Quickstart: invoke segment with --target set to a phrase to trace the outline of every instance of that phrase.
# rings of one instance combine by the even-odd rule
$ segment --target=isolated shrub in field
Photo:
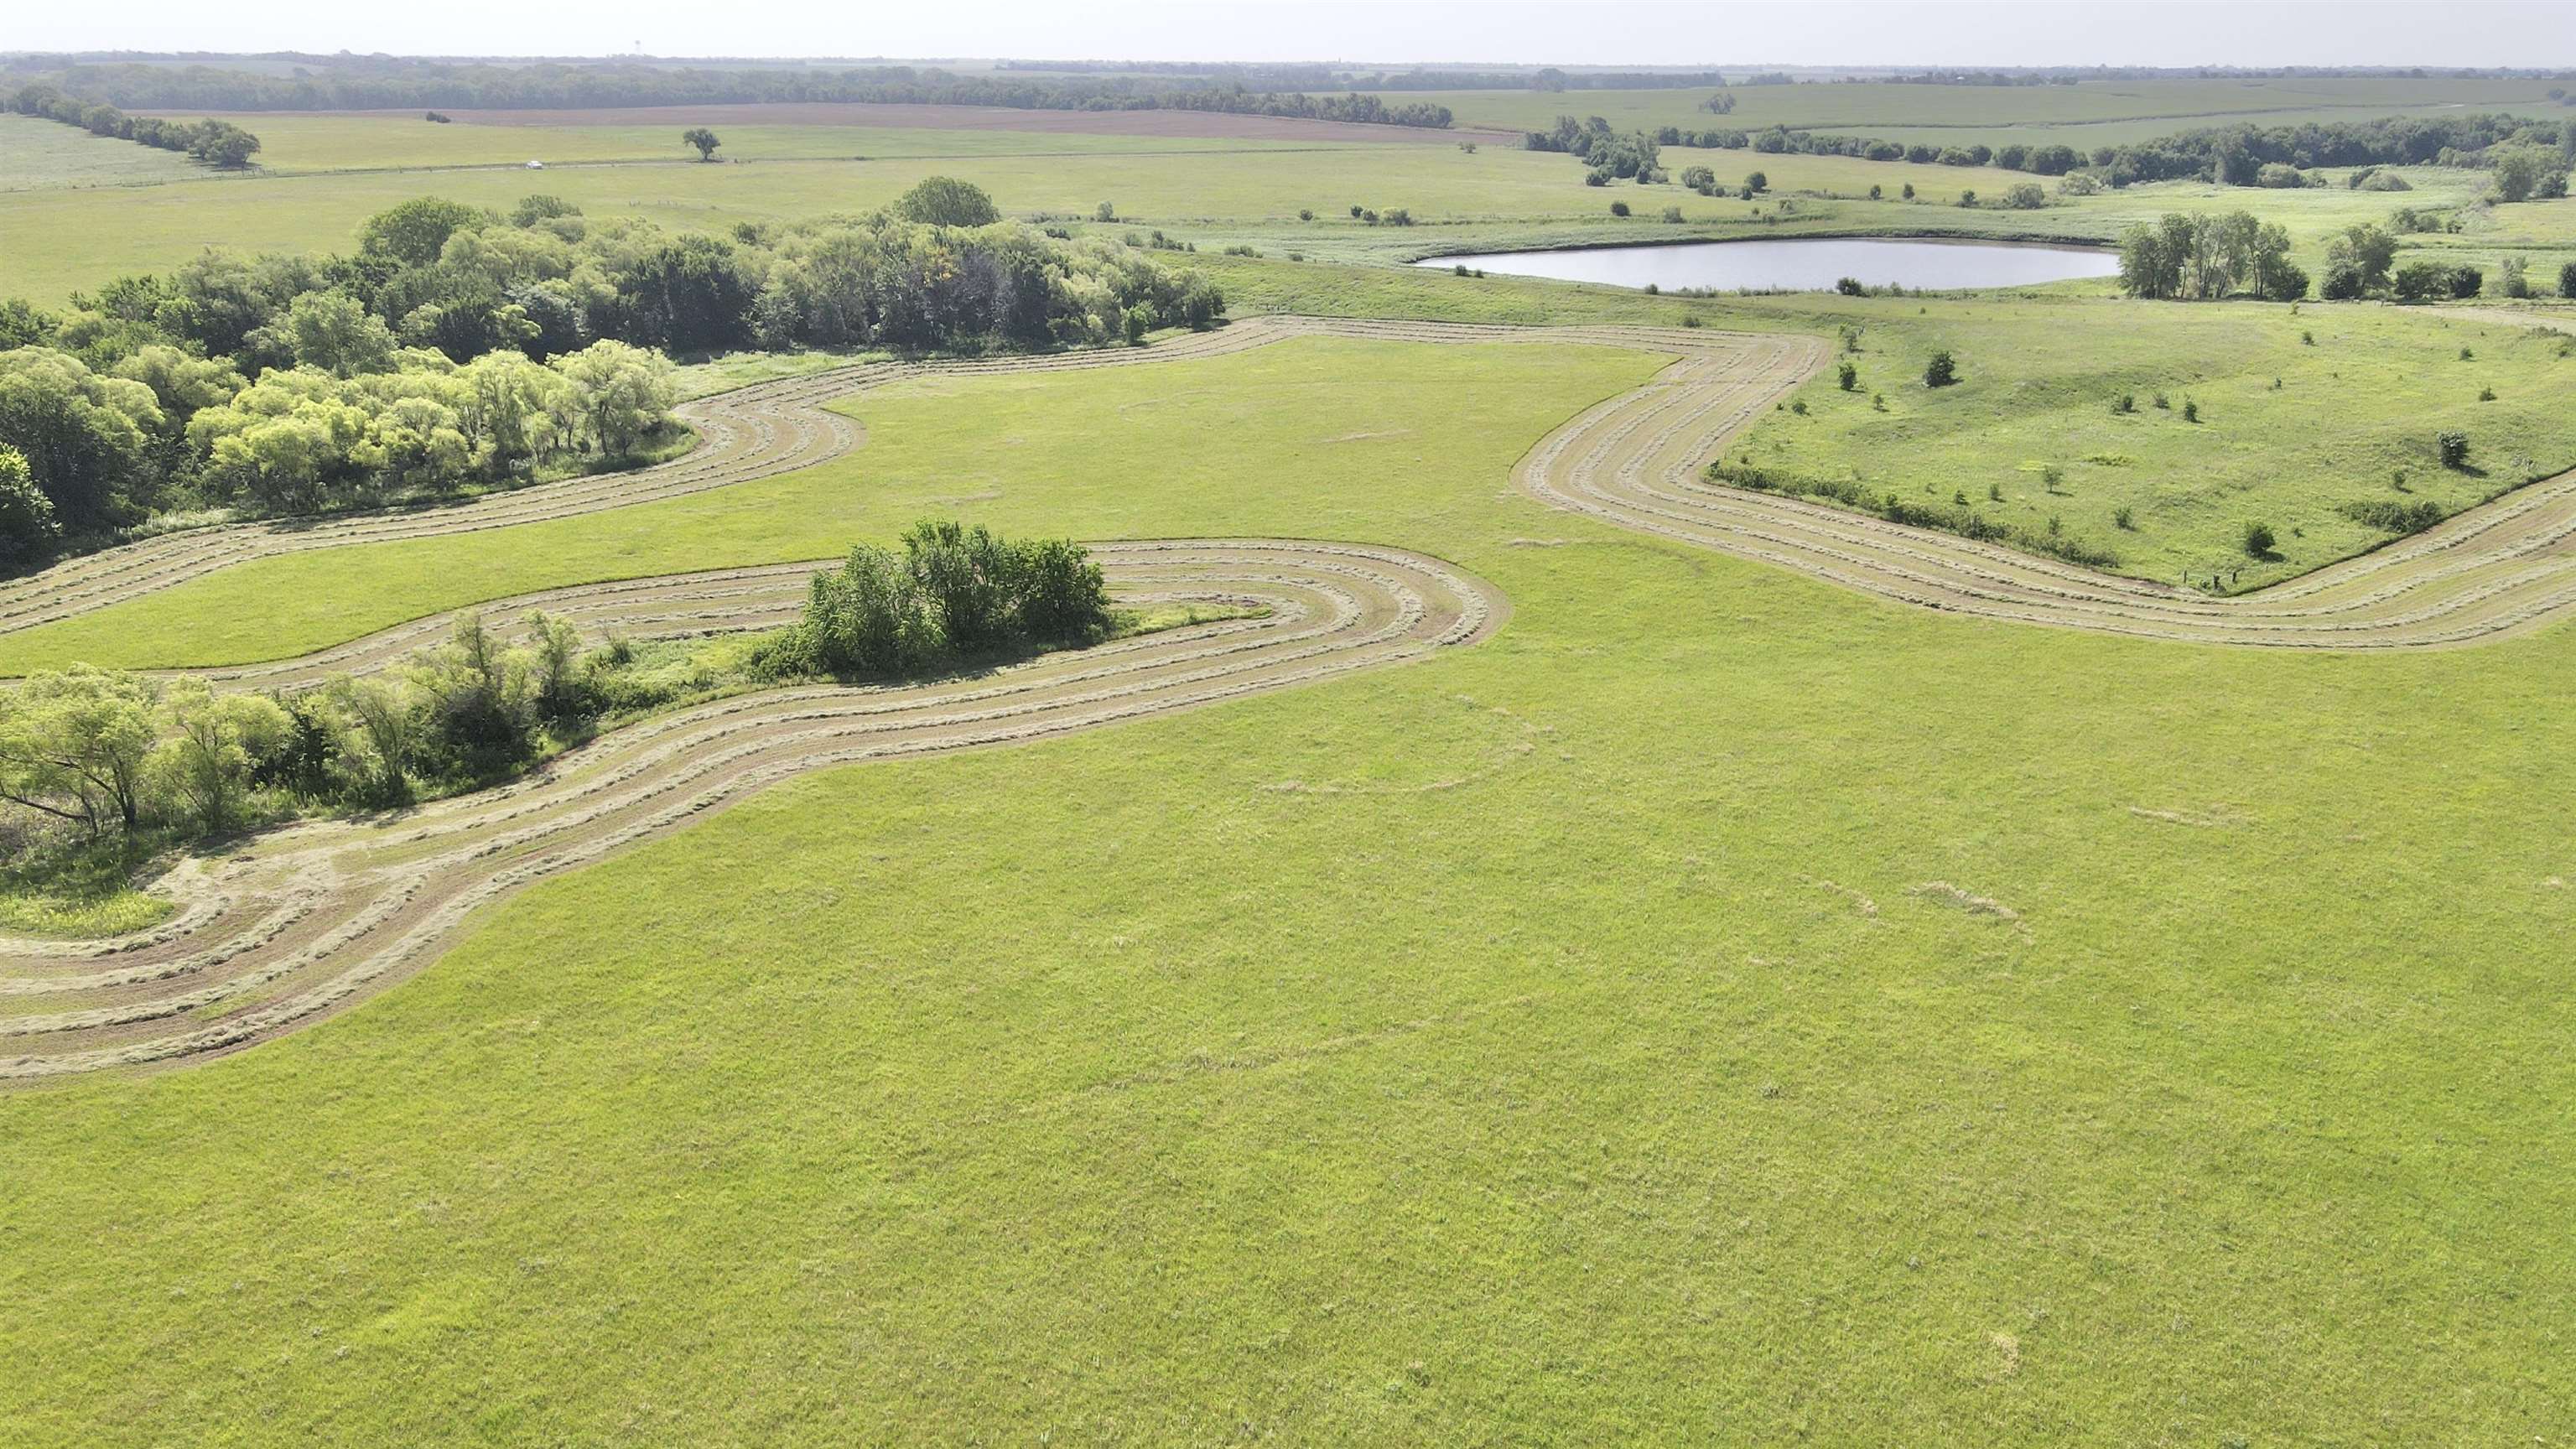
[[[2244,550],[2249,556],[2260,559],[2271,557],[2277,541],[2275,533],[2266,522],[2248,522],[2245,528],[2242,542]]]
[[[2503,297],[2519,299],[2531,296],[2527,260],[2519,255],[2511,255],[2504,258],[2499,265],[2497,279],[2499,292]]]
[[[811,671],[857,674],[900,674],[931,668],[955,658],[1019,646],[1076,642],[1097,635],[1109,623],[1105,580],[1085,551],[1064,540],[1005,541],[980,526],[969,529],[953,521],[924,520],[905,534],[901,553],[863,545],[854,549],[841,568],[814,575],[803,619],[760,662],[765,671],[778,674]]]
[[[2124,531],[2134,531],[2134,512],[2130,506],[2123,505],[2115,508],[2113,516],[2115,527]]]
[[[1954,355],[1946,349],[1933,353],[1927,365],[1924,375],[1927,386],[1937,388],[1951,385],[1958,379]]]
[[[2115,396],[2111,404],[2111,412],[2119,415],[2134,414],[2136,406],[2134,394],[2125,392]]]
[[[1631,213],[1631,209],[1625,201],[1613,201],[1610,206],[1611,214],[1617,217],[1628,217]]]
[[[2562,298],[2576,298],[2576,262],[2570,262],[2562,265],[2558,277],[2558,295]]]
[[[2392,290],[2397,298],[2403,301],[2422,301],[2450,295],[2455,291],[2453,269],[2436,263],[2419,261],[2397,269],[2391,279]]]
[[[1845,360],[1838,364],[1837,373],[1840,390],[1848,392],[1856,390],[1857,380],[1857,369],[1855,363]]]
[[[2469,439],[2465,432],[2454,430],[2446,430],[2437,434],[2437,453],[2443,467],[2455,469],[2466,467],[2469,451]]]
[[[1668,206],[1663,213],[1663,221],[1669,224],[1682,224],[1685,219],[1681,206]]]
[[[2441,521],[2446,514],[2439,504],[2429,500],[2406,503],[2389,500],[2367,500],[2340,505],[2338,512],[2365,526],[2397,533],[2410,533],[2419,531]]]

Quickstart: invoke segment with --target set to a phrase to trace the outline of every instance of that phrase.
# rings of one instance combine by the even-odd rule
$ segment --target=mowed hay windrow
[[[872,362],[748,387],[689,404],[680,412],[707,440],[687,457],[652,468],[534,487],[448,508],[349,516],[307,526],[245,525],[186,532],[78,558],[0,587],[0,634],[84,614],[255,558],[302,550],[504,528],[692,494],[822,463],[860,445],[861,429],[820,404],[906,378],[1028,373],[1187,360],[1308,336],[1432,343],[1615,346],[1678,357],[1647,385],[1592,407],[1549,434],[1515,470],[1519,485],[1542,501],[1622,526],[1780,566],[1893,601],[1989,618],[2148,637],[2242,645],[2367,649],[2459,644],[2525,631],[2576,609],[2576,473],[2560,474],[2459,514],[2425,532],[2256,592],[2226,598],[2119,576],[1813,502],[1708,483],[1699,470],[1732,436],[1820,367],[1826,346],[1815,338],[1636,326],[1533,327],[1267,315],[1145,348],[954,362]]]
[[[328,820],[274,831],[218,861],[191,861],[163,884],[180,899],[174,922],[129,938],[0,953],[0,1081],[201,1058],[306,1024],[428,964],[462,932],[475,910],[528,884],[685,825],[775,782],[834,765],[1032,741],[1411,660],[1486,637],[1502,618],[1503,600],[1490,586],[1440,562],[1395,549],[1294,541],[1222,540],[1097,545],[1114,590],[1129,601],[1258,604],[1261,616],[1201,624],[917,686],[794,686],[710,703],[635,725],[574,751],[522,782],[437,803],[379,824]],[[648,634],[700,629],[709,610],[736,626],[793,617],[812,564],[556,592],[545,601],[591,626]],[[331,654],[330,668],[383,668],[425,626],[410,626]],[[224,672],[226,683],[260,684],[280,675]]]

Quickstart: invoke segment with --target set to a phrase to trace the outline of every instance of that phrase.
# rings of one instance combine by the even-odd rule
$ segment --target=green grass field
[[[99,136],[46,119],[0,113],[0,193],[68,187],[119,186],[193,179],[212,174],[179,154]]]
[[[1502,485],[1503,466],[1556,418],[1639,375],[1636,355],[1304,343],[1161,369],[921,385],[864,405],[872,436],[823,519],[737,488],[686,557],[706,566],[796,527],[839,538],[889,527],[952,490],[993,523],[1080,533],[1280,527],[1427,548],[1497,582],[1515,609],[1500,638],[1431,664],[1047,745],[826,774],[511,903],[464,949],[386,998],[286,1040],[174,1075],[0,1096],[0,1385],[28,1442],[1171,1440],[2249,1441],[2527,1442],[2563,1429],[2571,1316],[2568,1007],[2553,964],[2576,902],[2561,803],[2576,785],[2570,633],[2411,658],[2304,657],[2135,643],[1935,617],[1546,510]],[[300,582],[351,603],[404,574]]]
[[[1100,413],[1090,444],[1111,465],[1171,431],[1187,435],[1155,460],[1176,473],[1165,495],[1119,474],[1064,473],[1054,462],[1052,398],[1044,379],[904,382],[839,405],[868,424],[868,445],[832,464],[680,499],[497,531],[306,552],[255,562],[55,625],[0,636],[0,673],[16,674],[78,660],[131,667],[189,666],[292,656],[444,608],[566,583],[842,555],[855,540],[889,541],[919,516],[965,514],[1009,535],[1043,531],[1082,538],[1283,535],[1383,542],[1382,480],[1440,459],[1500,480],[1529,440],[1528,418],[1560,419],[1646,378],[1662,359],[1619,349],[1470,348],[1301,339],[1207,362],[1118,370],[1087,394]],[[1240,460],[1257,453],[1282,471],[1245,473]]]
[[[1969,86],[1842,83],[1730,87],[1738,105],[1723,117],[1700,108],[1710,89],[1606,91],[1448,91],[1421,95],[1453,109],[1459,125],[1544,130],[1558,114],[1600,115],[1622,129],[1787,128],[1940,141],[1972,132],[1977,140],[2004,131],[2026,144],[2085,139],[2106,123],[2150,123],[2150,129],[2121,129],[2112,143],[2241,121],[2267,125],[2467,109],[2551,115],[2559,108],[2546,94],[2554,81],[2390,77],[2092,81],[2070,86]]]
[[[823,556],[950,514],[1017,536],[1296,535],[1409,547],[1454,561],[1510,598],[1497,636],[1431,660],[1044,743],[820,772],[507,902],[422,975],[310,1030],[181,1070],[0,1093],[0,1445],[1140,1443],[2537,1444],[2576,1435],[2576,1125],[2566,942],[2576,937],[2576,624],[2450,652],[2316,654],[2147,642],[1935,614],[1541,506],[1509,481],[1532,442],[1662,365],[1636,350],[1309,339],[1161,366],[904,382],[842,402],[868,441],[808,471],[554,523],[273,558],[0,640],[0,675],[65,663],[174,667],[290,656],[443,608],[566,583]],[[366,215],[422,193],[503,206],[536,189],[691,230],[867,209],[934,172],[970,176],[1015,214],[1118,212],[1192,241],[1234,310],[1556,324],[1603,321],[1860,335],[1856,393],[1826,371],[1737,441],[1759,463],[2062,525],[2149,578],[2232,570],[2246,589],[2384,539],[2335,511],[2360,499],[2460,506],[2576,459],[2563,336],[2379,305],[2128,304],[2094,281],[1967,297],[1680,297],[1398,266],[1428,252],[1710,236],[1933,232],[2103,239],[2160,211],[2249,209],[2288,225],[2312,271],[2330,231],[2407,204],[2460,210],[2462,232],[2408,237],[2405,258],[2576,260],[2576,201],[2483,208],[2480,173],[2418,167],[2407,195],[2158,184],[2021,214],[1941,204],[2014,175],[1734,152],[1666,157],[1772,177],[1759,204],[1582,183],[1575,161],[1492,145],[1307,147],[1004,133],[734,127],[723,166],[689,165],[661,128],[490,128],[298,116],[261,124],[271,176],[211,179],[164,153],[0,116],[0,293],[44,302],[203,247],[345,249]],[[1688,114],[1700,92],[1456,94],[1461,123],[1769,124],[2022,140],[2460,106],[2541,109],[2540,83],[2388,80],[1742,88],[1733,118]],[[61,933],[138,925],[162,908],[101,869],[40,894],[0,880],[0,928]],[[692,395],[839,361],[742,353],[686,369]],[[2443,475],[2431,439],[2467,429],[2482,476]],[[118,185],[135,155],[184,168],[169,184]],[[1410,208],[1421,226],[1363,227],[1348,205]],[[2240,529],[2259,514],[2283,557],[2246,560]],[[1933,348],[1957,354],[1959,387],[1921,386]]]
[[[299,124],[279,143],[316,169],[269,175],[195,178],[184,184],[0,191],[0,289],[51,306],[117,273],[169,269],[216,241],[234,250],[344,251],[367,216],[422,193],[504,209],[534,190],[563,196],[598,214],[642,215],[681,230],[723,231],[740,222],[801,220],[881,206],[929,174],[960,174],[986,187],[1012,215],[1087,218],[1107,200],[1128,226],[1159,227],[1210,250],[1233,243],[1351,263],[1401,261],[1428,254],[1561,244],[1807,234],[1944,234],[2111,242],[2131,224],[2167,211],[2251,209],[2292,229],[2301,260],[2315,270],[2329,235],[2359,221],[2385,222],[2398,205],[2463,211],[2464,233],[2407,237],[2408,248],[2474,260],[2522,250],[2544,278],[2576,252],[2576,202],[2471,207],[2488,185],[2483,173],[2435,166],[2407,170],[2417,190],[2397,195],[2324,188],[2277,192],[2176,181],[2063,200],[2033,212],[1958,207],[1962,189],[1993,199],[2031,176],[1990,169],[1668,147],[1671,169],[1705,163],[1730,185],[1761,169],[1774,193],[1752,201],[1701,197],[1675,186],[1587,188],[1576,160],[1504,147],[1358,145],[1333,150],[1273,143],[1171,144],[1162,139],[807,127],[772,159],[706,167],[683,159],[566,161],[537,174],[505,161],[347,170],[396,125],[400,148],[507,145],[514,157],[559,134],[612,155],[659,144],[660,130],[441,126],[367,118],[285,118]],[[1413,227],[1370,226],[1348,216],[1350,206],[1410,212]],[[858,162],[863,137],[893,137],[916,149]],[[1631,205],[1633,218],[1612,218],[1613,200]],[[1679,228],[1661,220],[1667,206],[1684,213]],[[736,132],[756,145],[765,131]]]
[[[225,114],[262,138],[261,169],[279,174],[396,168],[427,169],[485,165],[520,166],[532,158],[549,163],[619,161],[698,165],[696,150],[679,140],[683,126],[595,125],[515,126],[428,122],[421,116]],[[1006,155],[1138,155],[1319,149],[1312,143],[997,130],[949,130],[875,126],[725,124],[718,161],[936,156],[966,158]]]

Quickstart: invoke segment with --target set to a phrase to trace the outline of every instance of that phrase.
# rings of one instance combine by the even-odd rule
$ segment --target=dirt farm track
[[[179,909],[165,925],[121,939],[74,943],[0,941],[0,1082],[183,1062],[248,1045],[320,1018],[421,968],[462,933],[479,907],[812,769],[852,762],[1030,741],[1424,657],[1490,635],[1507,609],[1495,588],[1442,561],[1378,544],[1244,539],[1106,542],[1092,545],[1122,598],[1258,603],[1265,615],[1188,627],[971,676],[900,687],[798,686],[709,703],[602,736],[519,783],[374,822],[323,821],[267,832],[220,858],[189,859],[162,884]],[[252,524],[170,536],[78,559],[0,587],[0,633],[73,617],[272,553],[509,526],[699,492],[822,462],[862,444],[862,430],[820,403],[906,377],[1148,365],[1318,335],[1417,342],[1632,347],[1675,359],[1641,387],[1590,408],[1549,433],[1515,468],[1515,483],[1539,501],[1616,526],[1789,569],[1887,600],[1983,618],[2219,645],[2345,649],[2456,647],[2532,629],[2576,611],[2576,473],[2536,483],[2406,540],[2258,593],[2229,599],[2113,576],[1815,504],[1706,483],[1699,471],[1735,431],[1813,373],[1827,353],[1815,338],[1630,327],[1526,328],[1264,316],[1147,349],[946,363],[868,363],[734,391],[684,409],[706,441],[688,457],[647,470],[530,488],[447,509],[344,517],[300,528]],[[812,563],[574,586],[480,606],[499,618],[542,606],[599,633],[646,637],[766,627],[794,618]],[[273,688],[388,664],[448,627],[441,614],[291,661],[201,672],[225,687]]]

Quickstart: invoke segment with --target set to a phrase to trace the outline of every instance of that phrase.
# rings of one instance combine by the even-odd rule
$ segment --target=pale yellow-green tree
[[[158,684],[147,678],[77,665],[63,671],[36,674],[0,695],[0,796],[51,817],[80,823],[94,832],[117,826],[132,829],[145,814],[148,785],[147,764],[160,737]]]
[[[220,832],[239,823],[254,767],[275,753],[289,738],[292,727],[287,711],[267,696],[244,693],[215,694],[204,682],[189,680],[170,686],[162,702],[163,736],[147,763],[154,782],[207,832]]]

